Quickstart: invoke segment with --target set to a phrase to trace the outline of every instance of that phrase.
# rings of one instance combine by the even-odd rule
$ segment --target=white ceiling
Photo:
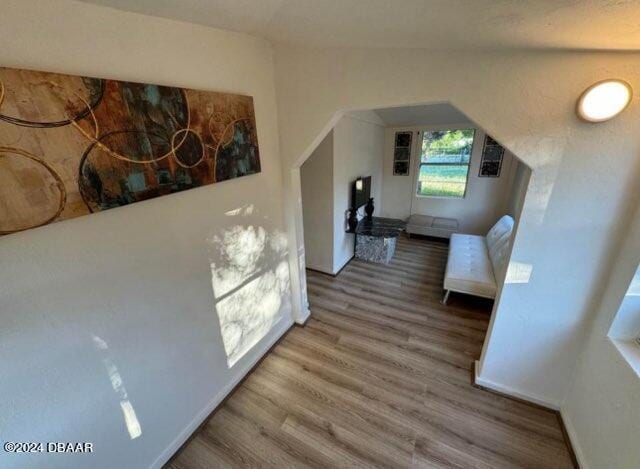
[[[123,10],[180,20],[225,29],[244,32],[278,42],[311,46],[368,47],[402,47],[436,49],[566,48],[589,49],[617,49],[640,50],[640,0],[81,0]]]
[[[374,111],[382,120],[387,126],[396,127],[404,127],[420,125],[434,125],[465,124],[470,123],[470,119],[456,108],[447,103],[413,106],[398,107],[378,109]]]

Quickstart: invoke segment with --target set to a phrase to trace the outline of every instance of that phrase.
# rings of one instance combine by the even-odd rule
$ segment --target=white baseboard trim
[[[297,316],[295,320],[295,323],[299,325],[304,325],[310,316],[311,312],[309,308],[307,306],[304,311],[303,311],[298,315]]]
[[[541,397],[525,392],[482,378],[478,374],[479,364],[476,360],[474,370],[474,380],[477,385],[497,392],[503,394],[547,408],[555,411],[559,411],[560,407],[559,403],[553,402]]]
[[[589,469],[589,465],[587,464],[585,455],[580,445],[575,428],[573,425],[571,420],[562,408],[560,410],[560,416],[569,439],[580,469]]]
[[[161,469],[199,427],[205,420],[238,384],[251,370],[258,362],[284,334],[294,325],[284,320],[280,331],[276,332],[271,339],[265,345],[264,352],[243,365],[241,373],[237,375],[214,396],[213,398],[196,416],[177,436],[149,467],[152,469]]]

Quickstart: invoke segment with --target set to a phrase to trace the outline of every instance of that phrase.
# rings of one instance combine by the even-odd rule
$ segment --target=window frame
[[[630,289],[640,272],[640,206],[638,206],[630,217],[630,225],[624,237],[619,243],[619,250],[615,258],[598,314],[603,316],[605,322],[600,326],[596,325],[598,333],[604,332],[608,342],[613,345],[622,360],[636,375],[640,380],[640,343],[638,338],[640,319],[640,312],[633,304],[630,309],[624,306],[628,296],[636,296]]]
[[[477,128],[472,125],[466,124],[460,125],[426,126],[417,130],[417,137],[414,144],[415,145],[414,152],[416,156],[414,165],[414,175],[412,192],[412,197],[423,198],[429,198],[451,200],[464,200],[467,196],[472,163],[479,133]],[[435,166],[439,165],[450,166],[454,164],[442,163],[422,163],[422,144],[425,133],[441,131],[455,131],[457,130],[469,130],[473,131],[472,145],[467,168],[468,168],[465,181],[464,192],[461,197],[440,195],[423,195],[418,192],[418,183],[420,175],[421,166]]]

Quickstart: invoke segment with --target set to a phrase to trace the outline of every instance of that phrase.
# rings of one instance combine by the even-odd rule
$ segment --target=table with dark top
[[[356,239],[355,252],[355,256],[361,259],[373,262],[384,263],[388,263],[392,258],[395,252],[396,240],[400,233],[406,229],[406,222],[398,219],[375,217],[368,219],[366,217],[359,221],[355,231]]]

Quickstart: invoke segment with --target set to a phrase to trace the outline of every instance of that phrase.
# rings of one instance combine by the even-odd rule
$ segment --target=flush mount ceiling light
[[[579,117],[584,120],[590,122],[602,122],[611,119],[623,111],[630,103],[632,96],[632,87],[625,81],[617,79],[607,79],[598,82],[586,89],[581,95],[578,101],[576,111]]]

